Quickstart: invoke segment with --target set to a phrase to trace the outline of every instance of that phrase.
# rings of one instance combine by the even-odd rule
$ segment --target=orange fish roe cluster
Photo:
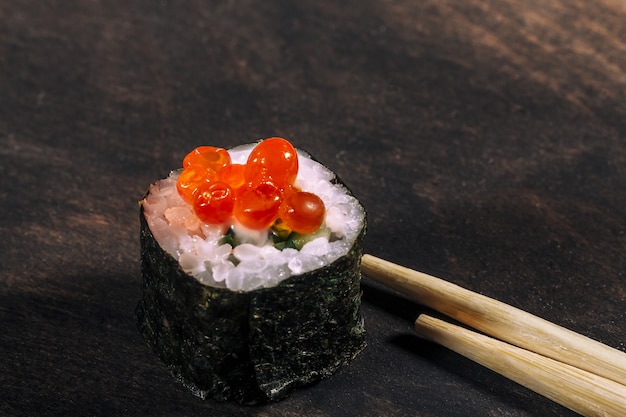
[[[274,137],[262,141],[251,151],[245,164],[232,164],[229,153],[225,149],[208,146],[201,146],[190,152],[183,160],[183,169],[177,180],[177,189],[182,198],[192,206],[197,217],[202,221],[209,224],[223,224],[235,219],[245,227],[258,230],[269,228],[280,219],[281,226],[302,234],[314,232],[322,225],[325,215],[325,205],[317,195],[299,190],[294,184],[298,171],[298,157],[295,149],[291,143],[285,139]]]

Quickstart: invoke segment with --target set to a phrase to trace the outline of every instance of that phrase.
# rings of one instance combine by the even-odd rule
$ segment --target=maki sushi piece
[[[199,397],[250,404],[281,400],[297,388],[330,376],[353,359],[365,347],[365,331],[360,309],[360,264],[366,221],[365,211],[353,195],[333,173],[302,150],[297,150],[284,138],[271,138],[229,150],[207,146],[196,148],[185,157],[182,168],[151,185],[140,205],[141,275],[141,297],[136,309],[139,330],[148,344],[180,381]]]

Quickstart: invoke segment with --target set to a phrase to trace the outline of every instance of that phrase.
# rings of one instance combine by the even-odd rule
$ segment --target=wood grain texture
[[[569,411],[465,359],[414,336],[411,322],[423,308],[364,280],[364,309],[369,345],[357,361],[336,376],[268,407],[250,408],[199,401],[176,383],[143,343],[134,325],[133,310],[139,295],[138,201],[149,184],[179,165],[185,153],[198,144],[230,146],[273,135],[286,136],[338,173],[368,210],[370,222],[364,251],[512,304],[624,351],[626,218],[626,8],[621,0],[563,1],[411,0],[319,1],[123,1],[0,1],[0,271],[0,415],[86,415],[363,416],[572,415]]]
[[[386,286],[394,289],[411,299],[453,319],[475,330],[501,341],[608,379],[626,387],[626,353],[579,334],[515,307],[432,276],[365,254],[362,258],[362,272],[367,276]]]
[[[622,417],[626,413],[626,386],[581,369],[546,357],[470,330],[427,315],[420,315],[416,321],[416,332],[445,346],[523,385],[584,416]]]

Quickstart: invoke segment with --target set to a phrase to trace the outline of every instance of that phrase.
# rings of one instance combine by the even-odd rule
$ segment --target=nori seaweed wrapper
[[[279,400],[287,396],[296,388],[328,377],[352,360],[365,347],[365,332],[360,310],[360,279],[361,241],[365,233],[365,217],[363,228],[349,252],[325,267],[286,279],[275,287],[239,292],[205,285],[183,271],[176,259],[162,249],[150,231],[142,208],[140,212],[141,234],[141,271],[142,279],[141,298],[136,309],[139,330],[148,344],[181,382],[201,398],[252,404]]]

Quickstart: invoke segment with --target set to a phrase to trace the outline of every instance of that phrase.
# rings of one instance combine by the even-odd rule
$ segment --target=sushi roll
[[[302,150],[297,150],[284,138],[271,138],[228,150],[207,146],[196,148],[185,157],[182,167],[152,185],[140,203],[141,295],[136,310],[139,330],[146,342],[181,382],[199,397],[245,404],[257,404],[283,399],[297,388],[330,376],[353,359],[365,347],[365,331],[360,309],[360,278],[361,244],[366,228],[366,213],[355,197],[333,173]]]

